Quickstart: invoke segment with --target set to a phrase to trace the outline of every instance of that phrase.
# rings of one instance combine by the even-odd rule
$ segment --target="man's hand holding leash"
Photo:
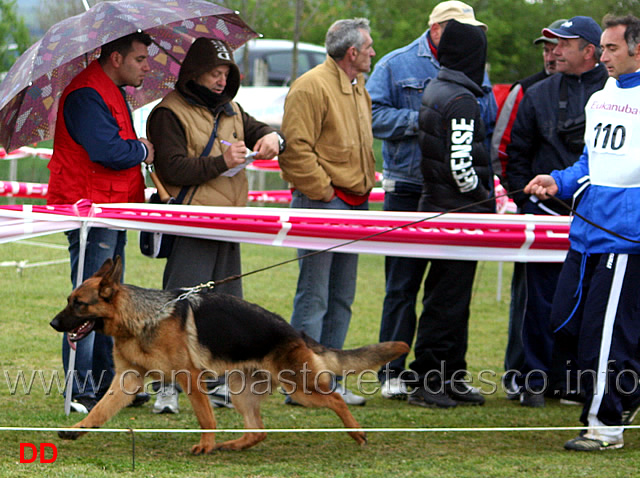
[[[558,187],[555,181],[551,175],[537,175],[525,186],[524,191],[525,193],[534,195],[543,201],[558,193]]]

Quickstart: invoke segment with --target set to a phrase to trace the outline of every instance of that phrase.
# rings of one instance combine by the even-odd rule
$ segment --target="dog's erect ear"
[[[106,276],[113,267],[114,264],[112,259],[111,258],[107,258],[101,267],[94,274],[95,277],[102,277]]]
[[[100,295],[103,299],[108,300],[111,298],[115,290],[114,286],[121,282],[122,272],[122,261],[120,256],[116,256],[115,264],[111,259],[107,259],[96,275],[102,276],[102,279],[100,283]],[[103,271],[107,266],[111,266],[107,270]]]

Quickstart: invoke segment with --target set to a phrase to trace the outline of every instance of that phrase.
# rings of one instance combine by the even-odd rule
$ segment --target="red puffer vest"
[[[97,203],[144,202],[144,180],[139,165],[123,170],[113,170],[91,161],[85,149],[74,141],[68,132],[64,120],[63,111],[66,98],[70,93],[80,88],[89,87],[97,91],[104,101],[119,125],[120,135],[123,139],[137,139],[125,100],[120,90],[104,72],[98,62],[94,61],[83,71],[74,78],[64,91],[60,100],[56,125],[53,156],[49,163],[50,174],[47,204],[72,204],[81,199],[88,199]]]

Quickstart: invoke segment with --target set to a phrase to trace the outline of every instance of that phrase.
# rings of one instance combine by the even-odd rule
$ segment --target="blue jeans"
[[[416,302],[429,260],[421,258],[416,258],[385,256],[385,292],[379,337],[380,342],[389,341],[404,341],[411,347],[416,331]],[[385,192],[384,209],[388,211],[417,211],[421,193],[420,188],[406,183],[396,183],[396,190],[392,192]],[[379,374],[379,378],[383,383],[388,378],[398,377],[405,369],[405,365],[407,354],[399,357],[388,364],[388,371],[384,367]]]
[[[324,252],[299,260],[299,274],[291,321],[291,325],[297,330],[303,331],[312,338],[326,347],[341,349],[345,340],[351,317],[351,306],[355,297],[358,259],[358,254],[334,252]],[[368,201],[359,206],[351,206],[337,197],[328,202],[312,200],[298,191],[294,191],[291,204],[293,208],[356,210],[368,210]],[[298,258],[313,251],[304,249],[298,249]]]
[[[113,347],[113,338],[98,332],[91,332],[88,336],[76,343],[75,374],[72,387],[72,398],[82,396],[100,398],[108,389],[114,376],[112,351]],[[115,259],[119,255],[122,259],[124,276],[124,254],[126,242],[126,231],[119,231],[96,227],[89,229],[86,247],[83,275],[83,280],[87,279],[97,271],[107,258]],[[69,244],[69,248],[71,268],[71,281],[74,289],[76,285],[80,248],[80,230],[74,230],[66,233]],[[68,371],[68,361],[70,350],[66,332],[63,337],[62,352],[62,357],[66,378]]]

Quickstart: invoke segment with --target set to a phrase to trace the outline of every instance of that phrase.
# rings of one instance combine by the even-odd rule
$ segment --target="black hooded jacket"
[[[428,84],[424,91],[419,118],[419,142],[422,153],[421,167],[424,180],[419,211],[446,211],[490,198],[492,189],[492,178],[489,155],[483,143],[486,135],[477,99],[485,93],[481,87],[484,76],[487,43],[484,31],[479,27],[463,24],[451,19],[447,24],[439,45],[438,56],[442,68],[437,77]],[[491,200],[464,210],[463,212],[495,212],[495,201]]]

